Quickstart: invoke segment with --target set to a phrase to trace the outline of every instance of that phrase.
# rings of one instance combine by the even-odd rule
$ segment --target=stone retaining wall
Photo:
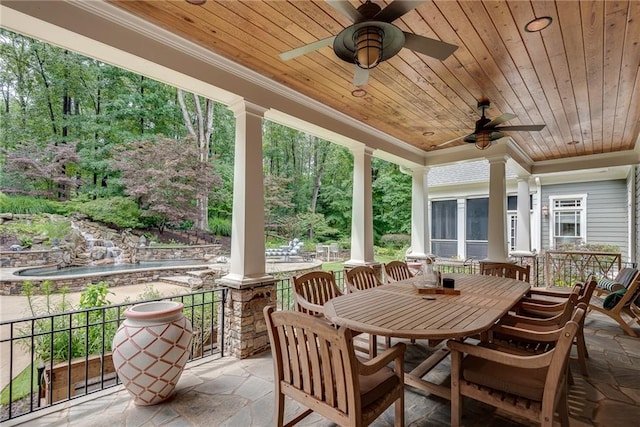
[[[194,259],[211,260],[223,254],[223,249],[221,245],[214,244],[212,245],[180,246],[181,247],[166,247],[146,246],[137,248],[137,261],[143,261],[169,260],[190,259]]]
[[[63,251],[59,250],[47,250],[25,251],[4,251],[0,252],[0,266],[4,268],[37,267],[47,265],[57,265],[63,263]]]
[[[209,261],[223,255],[223,249],[221,245],[200,245],[196,246],[172,247],[155,247],[153,246],[137,248],[137,261],[143,261],[168,260],[193,259],[197,259]],[[0,267],[7,268],[37,267],[48,265],[65,265],[64,256],[64,251],[57,249],[45,250],[4,251],[0,252]]]
[[[158,281],[161,276],[169,276],[185,274],[187,270],[193,270],[194,266],[187,269],[183,268],[170,268],[146,270],[125,271],[114,274],[110,274],[91,276],[87,276],[79,278],[56,278],[52,280],[46,277],[28,280],[36,287],[36,292],[44,280],[51,280],[54,284],[54,291],[58,291],[64,287],[67,286],[71,292],[76,292],[83,291],[88,284],[95,284],[101,281],[107,282],[110,287],[119,286]],[[21,295],[25,280],[8,280],[0,282],[0,295]],[[186,291],[190,291],[187,283],[185,284]]]

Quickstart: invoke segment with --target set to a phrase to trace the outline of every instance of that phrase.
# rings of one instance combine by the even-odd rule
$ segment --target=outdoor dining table
[[[530,288],[530,284],[518,280],[493,276],[462,274],[444,274],[443,278],[451,278],[455,280],[455,289],[461,291],[459,295],[438,294],[434,295],[421,293],[415,285],[421,280],[419,276],[407,280],[384,285],[368,290],[347,294],[330,300],[324,306],[325,315],[332,323],[355,330],[379,336],[416,339],[426,339],[439,342],[448,339],[463,339],[486,331],[524,296]],[[405,374],[405,383],[441,397],[450,399],[450,387],[425,380],[424,376],[449,354],[444,345],[409,373]]]

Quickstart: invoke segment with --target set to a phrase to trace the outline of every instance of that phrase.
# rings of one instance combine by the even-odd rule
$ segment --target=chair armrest
[[[538,331],[534,329],[528,329],[507,325],[495,325],[491,330],[494,334],[505,335],[512,338],[533,342],[542,342],[546,343],[551,342],[556,342],[559,338],[562,330],[561,328],[549,331]]]
[[[363,362],[359,362],[359,374],[364,375],[370,375],[375,373],[395,359],[399,359],[400,362],[402,362],[406,348],[406,344],[402,343],[397,343],[374,358]],[[399,368],[402,369],[402,363],[399,364]]]
[[[502,317],[499,321],[500,324],[512,325],[516,323],[523,323],[528,324],[534,326],[558,326],[558,318],[563,314],[561,313],[552,317],[546,318],[538,318],[509,313]]]
[[[505,365],[528,369],[533,369],[547,367],[549,364],[553,355],[553,351],[538,355],[526,356],[515,355],[497,350],[487,348],[460,342],[449,340],[447,345],[451,351],[455,351],[461,353],[465,353],[480,358]]]
[[[537,298],[526,296],[522,298],[521,298],[518,304],[525,303],[529,303],[545,305],[551,305],[562,304],[567,299],[557,299]]]
[[[571,291],[569,289],[569,292],[561,291],[546,289],[532,288],[528,293],[528,295],[539,295],[560,298],[567,298],[571,295]]]
[[[519,304],[520,309],[525,311],[542,312],[559,312],[563,310],[566,301],[557,303],[549,302],[542,303],[525,301],[521,301]]]
[[[301,297],[297,295],[295,297],[296,302],[301,306],[306,309],[313,312],[320,313],[324,314],[324,308],[323,306],[318,304],[314,304]]]

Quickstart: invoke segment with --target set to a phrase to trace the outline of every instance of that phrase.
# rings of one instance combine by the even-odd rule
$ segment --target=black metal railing
[[[8,370],[3,369],[3,383],[7,383],[2,392],[0,422],[18,417],[120,384],[111,360],[111,342],[118,327],[124,319],[124,311],[135,303],[128,302],[100,307],[52,314],[9,321],[0,322],[0,349],[3,358],[8,356]],[[224,303],[227,293],[225,288],[149,300],[150,301],[172,300],[184,303],[184,315],[191,321],[194,332],[189,361],[215,355],[224,356]]]

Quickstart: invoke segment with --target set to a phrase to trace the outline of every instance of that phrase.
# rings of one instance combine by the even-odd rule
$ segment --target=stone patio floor
[[[180,380],[174,396],[170,401],[152,407],[136,407],[125,390],[118,387],[7,422],[6,425],[44,426],[128,426],[273,426],[273,368],[270,353],[265,353],[242,361],[228,357],[203,361],[189,365]],[[640,421],[640,339],[626,336],[615,322],[600,314],[591,312],[587,318],[585,332],[590,357],[588,361],[589,377],[582,377],[575,365],[572,370],[576,383],[570,388],[570,426],[607,426],[615,427],[636,426]],[[405,393],[405,424],[409,426],[445,426],[450,424],[450,402],[407,387]],[[490,407],[467,399],[463,409],[463,425],[477,427],[531,425],[525,421],[515,419]],[[406,370],[411,369],[430,352],[423,341],[413,345],[407,343]],[[334,425],[314,413],[301,422],[300,426],[329,426]],[[431,375],[434,381],[447,381],[449,367],[447,358]],[[372,424],[378,426],[393,426],[393,406]],[[295,402],[287,401],[285,422],[301,409]]]

